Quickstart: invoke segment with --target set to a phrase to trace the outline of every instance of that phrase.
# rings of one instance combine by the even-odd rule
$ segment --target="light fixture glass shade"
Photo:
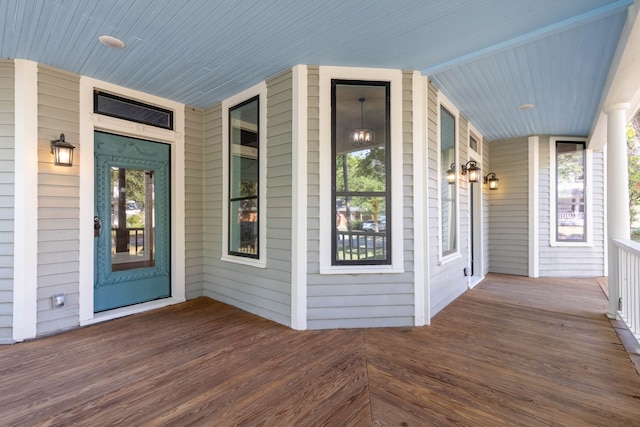
[[[462,175],[468,175],[468,181],[471,183],[478,183],[480,179],[480,171],[481,169],[477,167],[477,163],[471,159],[465,164],[461,166],[462,171]]]
[[[375,140],[375,135],[372,130],[368,129],[355,129],[351,134],[351,144],[355,146],[362,146],[370,144]]]
[[[74,146],[65,141],[65,137],[64,134],[60,134],[60,139],[58,140],[51,141],[51,152],[54,157],[54,165],[59,166],[71,167],[73,164],[73,154]]]
[[[492,190],[497,190],[498,188],[498,184],[499,180],[496,176],[495,173],[489,173],[488,175],[484,177],[484,182],[489,185],[489,189]]]
[[[350,140],[351,144],[355,146],[365,146],[371,144],[375,139],[375,135],[373,131],[364,127],[364,106],[365,98],[359,98],[358,100],[361,105],[361,119],[360,128],[356,129],[352,132],[351,131]]]
[[[470,183],[475,183],[479,182],[479,169],[469,169],[468,171],[469,177],[469,179],[468,177]]]
[[[446,173],[446,178],[448,183],[450,184],[454,184],[456,175],[455,174],[455,165],[456,164],[452,163]]]

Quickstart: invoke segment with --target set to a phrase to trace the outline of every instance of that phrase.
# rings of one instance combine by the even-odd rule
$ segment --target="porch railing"
[[[112,247],[117,247],[118,245],[117,241],[118,237],[118,233],[122,232],[121,237],[123,246],[127,252],[131,252],[136,255],[140,250],[144,249],[144,233],[145,229],[143,228],[126,227],[122,229],[116,228],[112,228]]]
[[[354,230],[350,232],[340,231],[337,232],[337,246],[338,258],[342,260],[365,260],[386,259],[387,255],[387,236],[385,232],[379,232]]]
[[[613,244],[615,248],[615,254],[611,254],[617,258],[617,289],[609,291],[610,298],[618,298],[618,316],[626,325],[635,338],[636,344],[636,348],[640,350],[640,244],[630,240],[614,239]],[[616,286],[609,280],[609,286]]]

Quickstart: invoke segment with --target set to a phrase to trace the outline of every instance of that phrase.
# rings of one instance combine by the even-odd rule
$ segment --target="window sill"
[[[459,252],[452,254],[440,258],[438,265],[444,265],[451,262],[462,258],[461,254]]]
[[[551,242],[549,247],[585,247],[590,248],[594,247],[593,243],[589,242]]]
[[[266,261],[258,259],[252,259],[227,255],[221,257],[221,261],[244,265],[259,268],[266,268]]]
[[[370,265],[366,266],[334,266],[327,268],[320,268],[320,274],[324,275],[353,274],[395,274],[404,273],[404,268],[397,267],[390,265]]]

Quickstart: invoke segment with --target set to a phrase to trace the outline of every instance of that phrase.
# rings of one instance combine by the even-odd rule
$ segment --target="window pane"
[[[457,207],[456,194],[456,185],[454,181],[451,185],[447,179],[447,171],[450,169],[456,170],[457,166],[455,162],[455,120],[454,116],[441,106],[441,139],[440,143],[441,163],[440,191],[441,203],[441,234],[442,255],[447,255],[456,252]]]
[[[557,204],[557,241],[576,241],[581,242],[586,241],[585,214],[585,187],[584,183],[585,171],[585,143],[567,142],[556,142],[556,148]]]
[[[479,153],[478,141],[472,134],[469,138],[469,148]]]
[[[384,192],[386,184],[386,173],[385,169],[386,151],[384,147],[379,147],[375,148],[355,151],[348,153],[344,153],[336,155],[336,174],[335,178],[336,184],[336,191],[377,192]]]
[[[259,106],[257,97],[230,109],[229,114],[229,139],[230,143],[229,176],[229,252],[241,256],[258,257],[258,221],[259,155],[258,114]]]
[[[390,230],[386,226],[388,217],[389,185],[388,167],[389,163],[389,83],[333,81],[332,105],[333,133],[333,193],[335,222],[333,248],[333,264],[390,264]]]
[[[150,125],[172,130],[173,128],[173,111],[110,94],[98,91],[94,91],[94,112],[105,115],[131,121]]]
[[[231,188],[230,195],[232,199],[246,197],[257,196],[258,188],[257,164],[258,164],[257,158],[249,158],[233,153],[232,152],[231,159]]]
[[[230,225],[229,241],[230,251],[235,253],[251,255],[258,255],[258,217],[256,199],[246,199],[244,200],[232,201],[230,205],[230,213],[229,217]]]
[[[111,200],[111,239],[112,271],[119,271],[151,267],[155,266],[154,249],[154,172],[150,171],[112,167],[110,176]]]

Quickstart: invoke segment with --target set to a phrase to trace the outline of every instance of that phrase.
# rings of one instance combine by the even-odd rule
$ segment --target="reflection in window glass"
[[[389,82],[358,82],[333,80],[332,85],[332,159],[333,194],[335,223],[333,228],[333,265],[349,265],[390,264],[390,227],[386,227],[390,219],[390,168]]]
[[[105,115],[131,121],[173,130],[174,126],[173,119],[173,111],[107,93],[101,92],[96,90],[94,93],[94,112]]]
[[[113,166],[110,171],[111,205],[111,245],[112,271],[119,271],[150,267],[155,266],[154,207],[154,171],[121,168]]]
[[[557,241],[563,241],[582,242],[586,241],[585,214],[585,142],[557,141],[556,146],[556,175],[557,179],[556,188],[557,229],[556,234]]]
[[[230,143],[229,172],[229,253],[235,255],[258,258],[258,247],[259,237],[258,232],[259,210],[258,202],[259,174],[259,147],[258,122],[259,100],[255,97],[229,110],[229,139]]]
[[[469,148],[473,150],[478,153],[480,152],[477,138],[472,135],[470,135],[469,140]]]
[[[445,256],[456,252],[457,248],[456,246],[457,238],[456,234],[457,224],[457,215],[456,182],[449,183],[447,176],[447,171],[451,169],[456,172],[457,167],[455,157],[456,152],[455,141],[455,119],[453,115],[443,107],[441,107],[440,122],[441,137],[440,146],[441,163],[440,172],[441,231],[441,239],[442,255]]]

